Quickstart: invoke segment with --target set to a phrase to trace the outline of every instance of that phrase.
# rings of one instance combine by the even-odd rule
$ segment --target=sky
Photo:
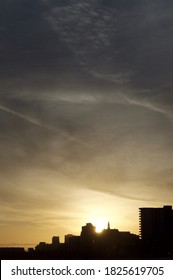
[[[108,220],[112,228],[139,234],[138,211],[140,207],[160,207],[173,204],[173,81],[172,77],[173,69],[173,2],[169,0],[56,0],[1,0],[0,5],[0,199],[0,245],[19,244],[36,244],[41,241],[50,242],[53,235],[59,235],[62,241],[65,234],[80,234],[81,226],[91,221],[95,226],[99,223],[106,227]]]

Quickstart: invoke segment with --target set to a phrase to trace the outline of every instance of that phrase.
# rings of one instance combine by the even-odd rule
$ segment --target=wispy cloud
[[[128,103],[134,105],[143,107],[149,109],[149,110],[157,112],[164,115],[170,119],[172,122],[173,120],[173,116],[172,112],[163,108],[162,109],[162,104],[157,104],[157,105],[155,104],[151,101],[144,100],[140,98],[138,99],[134,99],[133,97],[129,98],[127,97],[126,99]]]
[[[26,115],[21,114],[2,105],[0,105],[0,110],[4,111],[11,114],[28,122],[32,124],[48,130],[55,133],[59,133],[69,141],[70,141],[82,144],[83,145],[88,147],[90,146],[86,143],[77,138],[73,137],[56,127],[56,128],[54,127],[41,122],[41,121],[38,120],[30,117]]]

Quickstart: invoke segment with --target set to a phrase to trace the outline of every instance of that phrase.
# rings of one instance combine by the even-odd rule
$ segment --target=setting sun
[[[106,222],[102,220],[97,220],[93,222],[95,223],[94,224],[96,228],[96,232],[98,233],[104,231],[102,230],[107,228]]]

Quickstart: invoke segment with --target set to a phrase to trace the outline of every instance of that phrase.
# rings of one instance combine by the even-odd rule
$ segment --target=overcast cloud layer
[[[173,204],[172,196],[173,176],[172,167],[173,129],[173,96],[172,92],[173,82],[172,76],[173,70],[173,1],[125,0],[66,0],[60,1],[50,0],[7,0],[0,3],[0,126],[0,172],[1,224],[9,225],[39,224],[46,220],[55,224],[54,220],[77,219],[78,203],[69,203],[71,195],[82,190],[89,196],[96,192],[127,200],[132,203],[136,201],[136,208],[146,203]],[[35,220],[32,219],[31,207],[35,214]]]

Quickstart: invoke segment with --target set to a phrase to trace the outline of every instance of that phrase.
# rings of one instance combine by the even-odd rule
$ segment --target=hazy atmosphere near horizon
[[[108,220],[113,228],[138,234],[138,207],[161,207],[165,205],[173,205],[173,44],[173,2],[169,0],[27,0],[1,0],[0,5],[0,201],[0,245],[21,244],[35,244],[41,241],[50,242],[52,235],[59,235],[62,241],[65,234],[80,234],[81,226],[89,222],[106,227]]]

